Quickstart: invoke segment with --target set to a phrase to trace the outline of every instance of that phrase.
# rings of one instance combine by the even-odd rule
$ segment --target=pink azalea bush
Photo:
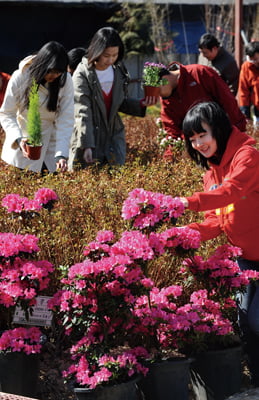
[[[153,345],[145,348],[143,338],[147,330],[155,339],[151,341],[155,343],[158,339],[159,326],[162,332],[162,323],[158,322],[155,330],[153,320],[157,317],[153,308],[154,315],[150,318],[148,327],[143,326],[143,302],[146,298],[146,305],[150,307],[150,297],[156,289],[154,283],[145,273],[144,267],[148,261],[155,260],[160,254],[170,251],[177,247],[193,250],[193,246],[199,247],[199,233],[185,228],[180,230],[185,233],[185,239],[181,239],[178,228],[163,237],[156,237],[140,230],[124,231],[117,241],[114,233],[110,231],[104,231],[98,232],[95,240],[86,245],[84,250],[85,260],[70,267],[61,281],[63,288],[57,292],[48,303],[64,327],[66,333],[74,343],[71,349],[73,364],[63,375],[67,378],[74,378],[81,385],[93,388],[101,384],[107,384],[125,380],[140,373],[145,374],[147,370],[145,364],[146,360],[152,358]],[[136,213],[130,213],[126,205],[123,206],[126,218],[130,217],[144,221],[143,216],[148,209],[150,220],[143,223],[141,227],[153,230],[155,224],[159,224],[179,217],[184,209],[179,200],[157,193],[146,192],[142,189],[137,191],[141,198],[135,199],[136,207]],[[170,325],[173,332],[171,313],[171,309],[168,313],[168,318],[163,323]],[[145,203],[147,207],[140,206],[139,202]],[[128,202],[128,207],[132,208],[132,202]],[[123,359],[124,366],[120,364]]]
[[[34,235],[26,234],[0,233],[0,310],[1,314],[0,327],[0,352],[22,351],[27,354],[39,352],[41,348],[40,341],[41,332],[39,328],[35,327],[19,327],[13,320],[16,308],[19,306],[24,312],[27,319],[32,311],[33,307],[36,303],[36,297],[42,293],[48,286],[50,282],[50,275],[53,271],[53,265],[46,260],[36,260],[37,254],[40,250],[38,243],[39,239]],[[12,213],[22,215],[22,218],[34,217],[39,210],[45,206],[49,206],[49,203],[57,200],[57,195],[51,189],[41,188],[35,194],[34,199],[30,200],[17,194],[12,194],[6,195],[2,201],[2,206],[6,208],[8,213]]]
[[[77,384],[93,389],[100,385],[105,385],[124,381],[139,374],[146,375],[147,361],[193,354],[194,350],[200,350],[235,337],[235,327],[225,311],[235,308],[233,298],[225,298],[226,293],[222,291],[218,298],[214,295],[218,287],[215,283],[220,282],[219,288],[229,282],[229,288],[239,288],[256,276],[246,272],[244,276],[231,258],[239,253],[239,249],[232,249],[226,246],[217,250],[209,260],[204,261],[193,253],[200,247],[200,233],[187,227],[173,227],[163,230],[163,224],[174,223],[185,211],[180,199],[135,188],[129,195],[122,206],[122,217],[130,222],[133,229],[123,232],[118,239],[113,231],[99,231],[95,240],[87,244],[84,250],[85,260],[63,270],[62,287],[49,302],[49,306],[55,313],[57,319],[63,325],[65,333],[73,344],[71,348],[72,363],[64,373],[64,378],[74,380]],[[189,256],[182,271],[190,278],[191,274],[199,274],[198,279],[204,282],[204,287],[193,291],[189,297],[185,296],[184,286],[180,285],[158,288],[148,276],[146,267],[149,262],[159,262],[159,257],[165,253]],[[231,280],[228,267],[230,263],[237,276]],[[215,271],[218,264],[226,272],[224,276]],[[212,279],[207,288],[205,284],[209,277],[208,270],[212,271]]]
[[[37,328],[30,328],[16,327],[10,330],[13,326],[17,326],[13,323],[13,317],[17,306],[21,307],[27,317],[34,304],[36,303],[36,297],[48,286],[50,279],[49,275],[53,270],[52,264],[45,260],[35,260],[31,257],[40,250],[38,246],[38,238],[32,235],[16,235],[9,233],[0,233],[0,311],[1,315],[0,328],[1,335],[0,338],[0,351],[23,351],[28,354],[38,352],[40,349],[39,340],[40,330]]]

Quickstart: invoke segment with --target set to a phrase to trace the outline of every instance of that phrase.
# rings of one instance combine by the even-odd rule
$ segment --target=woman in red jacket
[[[231,125],[228,117],[218,104],[213,102],[203,102],[190,109],[183,122],[183,129],[188,153],[195,162],[207,170],[204,179],[204,192],[197,192],[189,197],[181,198],[186,208],[196,211],[205,211],[205,220],[201,223],[191,223],[190,227],[199,231],[203,240],[212,239],[224,232],[227,236],[230,243],[242,249],[242,258],[237,261],[241,269],[253,269],[259,271],[259,247],[258,243],[259,231],[259,153],[254,146],[256,140]],[[259,387],[259,286],[253,283],[248,286],[245,294],[240,296],[239,312],[240,324],[249,360],[249,365],[253,384]]]

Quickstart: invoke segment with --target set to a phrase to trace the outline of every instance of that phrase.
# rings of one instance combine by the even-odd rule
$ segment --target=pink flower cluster
[[[201,340],[201,335],[214,334],[220,336],[231,334],[233,330],[231,322],[222,315],[220,304],[210,299],[206,290],[193,292],[189,302],[181,306],[177,303],[176,299],[182,295],[183,288],[180,286],[171,286],[160,290],[156,287],[152,289],[148,296],[146,295],[139,297],[136,303],[134,312],[141,322],[141,325],[136,327],[137,330],[141,330],[145,344],[143,344],[150,352],[158,350],[147,347],[151,345],[153,336],[153,347],[157,341],[159,344],[159,352],[177,349],[181,350],[191,342],[193,346],[196,336]]]
[[[5,331],[0,338],[0,352],[4,351],[19,352],[24,352],[27,354],[32,354],[39,353],[41,349],[40,340],[41,335],[41,331],[36,327],[26,328],[21,327]]]
[[[7,308],[22,303],[24,307],[27,303],[27,307],[32,306],[35,302],[35,298],[37,294],[47,288],[50,279],[49,275],[53,270],[52,264],[45,260],[39,261],[31,260],[33,261],[26,260],[16,257],[12,262],[8,261],[4,263],[0,264],[0,304],[4,305]]]
[[[200,234],[199,232],[188,227],[174,227],[160,233],[156,233],[152,232],[150,235],[149,242],[154,251],[159,255],[163,254],[167,250],[174,252],[178,249],[181,248],[185,250],[198,249],[200,246]]]
[[[37,190],[34,195],[34,199],[29,199],[26,197],[22,197],[17,194],[9,194],[5,196],[2,200],[2,206],[6,208],[8,213],[16,213],[20,214],[24,212],[38,211],[44,206],[51,202],[58,200],[57,194],[52,190],[48,188],[42,188]]]
[[[40,250],[38,246],[38,240],[39,240],[36,236],[27,234],[25,235],[9,233],[0,233],[0,258],[7,258],[25,253],[32,253],[37,252]]]
[[[40,188],[35,192],[34,199],[40,203],[38,204],[45,205],[52,201],[57,201],[58,199],[58,197],[56,193],[52,190],[48,188]]]
[[[122,255],[130,257],[131,260],[141,260],[146,261],[151,260],[158,256],[163,254],[167,251],[174,253],[180,249],[188,251],[200,248],[200,234],[199,232],[188,227],[174,227],[159,233],[151,232],[149,236],[139,231],[126,231],[122,233],[121,238],[113,244],[114,234],[110,231],[105,231],[106,235],[109,232],[109,238],[107,244],[103,241],[99,241],[99,235],[103,234],[100,231],[95,240],[89,243],[84,250],[84,255],[94,261],[95,261],[103,257],[107,257],[113,255]]]
[[[200,282],[202,282],[203,286],[212,294],[214,293],[219,295],[223,299],[233,296],[238,292],[243,290],[250,281],[259,279],[259,272],[252,270],[241,271],[234,259],[242,253],[240,248],[228,245],[224,245],[218,247],[214,253],[207,260],[203,260],[201,256],[195,256],[184,261],[185,266],[196,278]]]
[[[149,227],[153,227],[157,224],[164,221],[169,221],[182,215],[184,211],[184,206],[180,199],[176,197],[174,198],[168,195],[163,195],[162,193],[158,193],[147,191],[141,188],[137,188],[130,192],[128,198],[124,201],[122,209],[122,217],[126,220],[131,219],[135,228],[143,229]]]

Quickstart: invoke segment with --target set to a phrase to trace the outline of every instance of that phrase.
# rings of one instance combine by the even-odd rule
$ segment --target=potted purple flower
[[[147,96],[152,96],[159,97],[160,93],[160,87],[161,85],[165,85],[168,83],[167,79],[161,77],[161,72],[166,69],[166,66],[160,63],[147,62],[144,64],[143,75],[143,85],[145,94],[145,98]]]

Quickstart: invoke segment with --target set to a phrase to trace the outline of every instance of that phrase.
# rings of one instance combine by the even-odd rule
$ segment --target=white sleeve
[[[70,74],[68,72],[66,82],[64,87],[60,89],[60,94],[57,113],[56,123],[56,145],[55,156],[61,156],[68,157],[70,144],[70,140],[72,135],[74,123],[74,91],[72,79]]]

